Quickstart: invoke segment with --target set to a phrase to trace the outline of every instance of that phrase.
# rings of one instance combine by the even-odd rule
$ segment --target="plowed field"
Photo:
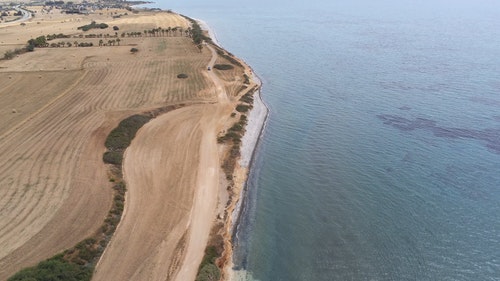
[[[171,104],[186,103],[185,107],[168,113],[153,120],[140,130],[125,156],[124,171],[128,189],[123,219],[96,270],[95,280],[163,280],[176,277],[182,264],[193,263],[187,276],[194,278],[207,239],[217,200],[218,161],[216,135],[223,126],[234,106],[228,102],[225,89],[231,89],[231,96],[239,86],[229,73],[225,78],[231,85],[224,84],[207,72],[207,64],[215,62],[214,53],[206,47],[200,52],[189,37],[173,36],[151,37],[122,37],[120,45],[98,47],[98,39],[76,39],[80,41],[94,42],[94,47],[41,48],[0,63],[0,280],[4,280],[23,267],[30,266],[70,247],[94,233],[99,228],[111,206],[112,194],[106,167],[102,160],[105,137],[120,120],[132,114]],[[74,36],[81,32],[75,28],[87,19],[60,15],[48,17],[37,16],[38,25],[32,21],[23,26],[11,25],[0,28],[3,50],[16,43],[29,41],[31,34],[68,32]],[[141,31],[158,27],[188,27],[188,22],[174,13],[141,13],[113,20],[110,15],[95,16],[94,20],[120,26],[120,32]],[[176,78],[179,73],[187,73],[188,79]],[[129,51],[133,46],[140,51],[134,54]],[[25,33],[31,27],[35,29]]]

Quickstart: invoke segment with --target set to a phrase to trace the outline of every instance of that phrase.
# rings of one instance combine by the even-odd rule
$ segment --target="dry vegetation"
[[[33,265],[68,249],[72,249],[51,262],[73,260],[86,266],[95,263],[94,256],[88,260],[82,259],[88,251],[101,253],[118,221],[110,228],[108,221],[116,208],[120,209],[121,221],[94,272],[93,280],[194,280],[208,242],[208,255],[203,262],[211,269],[222,252],[221,235],[226,231],[220,224],[225,218],[219,216],[217,227],[210,230],[216,215],[217,204],[224,206],[232,195],[226,186],[231,185],[239,141],[244,130],[234,124],[245,125],[246,121],[241,106],[251,104],[242,96],[255,86],[248,81],[249,71],[224,50],[207,46],[200,50],[187,35],[180,32],[154,36],[143,31],[161,27],[176,27],[185,31],[191,24],[180,15],[164,12],[141,12],[115,18],[115,14],[127,14],[126,10],[104,10],[88,15],[65,15],[58,10],[42,11],[42,7],[32,7],[38,14],[23,25],[13,22],[0,24],[0,57],[7,51],[25,46],[27,41],[42,35],[61,33],[70,37],[51,40],[50,44],[66,42],[65,47],[40,48],[0,61],[0,207],[0,280],[4,280],[22,268]],[[128,116],[147,113],[152,119],[138,131],[125,153],[122,166],[128,191],[123,197],[124,188],[117,191],[117,186],[122,186],[121,156],[115,168],[103,163],[103,154],[106,150],[105,141],[112,129]],[[111,28],[83,31],[76,29],[93,21],[107,23]],[[207,70],[207,64],[234,65],[234,68]],[[74,47],[75,41],[92,43],[93,47]],[[120,38],[120,45],[109,46],[106,42]],[[222,140],[216,141],[231,132],[237,133]],[[84,38],[89,34],[96,34],[96,38]],[[104,38],[105,46],[100,46],[100,38]],[[111,26],[118,26],[120,31],[114,31]],[[143,33],[139,37],[126,34]],[[178,74],[185,74],[186,78],[178,78]],[[114,213],[113,220],[119,217]]]

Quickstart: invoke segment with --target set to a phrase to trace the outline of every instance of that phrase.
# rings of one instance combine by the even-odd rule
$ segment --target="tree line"
[[[151,29],[146,29],[141,32],[142,31],[128,32],[123,32],[121,33],[121,37],[177,37],[181,36],[192,37],[193,31],[191,27],[186,28],[188,29],[184,29],[181,27],[170,27],[166,28],[159,27]]]

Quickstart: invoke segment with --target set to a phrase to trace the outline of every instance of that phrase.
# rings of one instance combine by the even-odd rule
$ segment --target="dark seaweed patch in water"
[[[436,122],[432,120],[421,118],[417,118],[414,120],[410,120],[399,116],[391,115],[378,115],[377,117],[382,120],[383,120],[384,124],[392,126],[403,131],[410,131],[418,129],[425,129],[432,128],[436,127]]]
[[[485,105],[490,106],[500,106],[500,101],[495,99],[480,97],[472,97],[468,99],[470,100],[470,101]]]
[[[382,120],[384,124],[389,125],[402,131],[412,131],[418,129],[426,130],[431,132],[437,137],[458,139],[461,138],[465,138],[483,141],[486,147],[495,153],[500,154],[500,129],[485,129],[481,130],[461,128],[439,127],[435,121],[423,118],[416,118],[412,120],[400,116],[384,114],[376,116]]]

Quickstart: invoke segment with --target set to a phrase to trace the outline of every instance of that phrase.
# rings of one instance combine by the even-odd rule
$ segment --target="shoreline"
[[[267,106],[263,101],[261,97],[261,80],[254,74],[253,79],[258,81],[258,87],[253,94],[254,100],[253,107],[249,114],[248,123],[245,129],[245,133],[242,139],[241,154],[237,167],[235,173],[244,177],[235,186],[238,190],[234,207],[229,215],[230,221],[227,226],[229,233],[230,254],[222,270],[224,274],[222,280],[232,281],[241,280],[241,278],[235,279],[237,276],[241,275],[240,270],[234,270],[234,240],[241,222],[245,205],[247,204],[248,184],[249,177],[257,151],[259,145],[265,131],[269,114],[269,110]]]
[[[253,83],[256,85],[252,95],[254,99],[253,107],[248,114],[248,122],[245,128],[245,132],[241,141],[240,156],[237,162],[234,173],[237,177],[235,184],[236,195],[227,208],[228,214],[224,227],[228,235],[225,234],[226,244],[225,252],[222,257],[223,261],[221,269],[222,276],[221,280],[232,280],[237,275],[234,269],[233,258],[234,238],[240,222],[241,221],[242,211],[246,201],[247,187],[249,176],[258,146],[265,130],[269,114],[269,109],[262,99],[262,81],[249,65],[245,61],[239,57],[234,57],[243,64],[245,71],[249,73]],[[215,32],[205,21],[194,18],[200,25],[202,29],[207,31],[214,44],[224,49],[218,40]]]

